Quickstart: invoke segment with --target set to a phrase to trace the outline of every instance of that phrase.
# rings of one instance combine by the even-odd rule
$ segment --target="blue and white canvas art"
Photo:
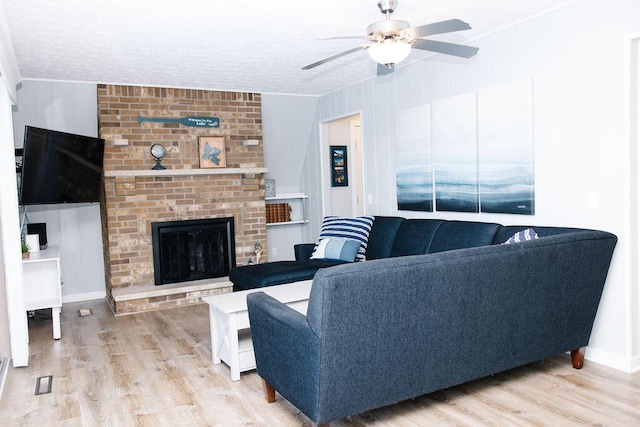
[[[535,211],[535,200],[533,94],[533,81],[523,81],[438,100],[431,103],[401,110],[396,113],[396,127],[395,132],[397,147],[396,179],[398,210],[433,211],[477,212],[533,215]]]
[[[534,142],[533,119],[533,89],[531,81],[523,81],[482,90],[478,92],[478,136],[479,158],[479,180],[481,212],[534,215]]]
[[[433,212],[433,176],[431,152],[431,104],[426,104],[397,111],[395,119],[396,153],[396,174],[397,204],[399,210],[424,211]]]
[[[435,211],[478,212],[479,208],[478,197],[478,169],[476,96],[475,92],[438,100],[432,103],[432,135],[436,203],[435,201]]]

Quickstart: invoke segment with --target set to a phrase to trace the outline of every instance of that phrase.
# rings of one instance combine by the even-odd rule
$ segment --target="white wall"
[[[8,281],[5,275],[6,268],[5,259],[4,242],[8,239],[4,239],[3,232],[5,221],[5,216],[0,215],[0,365],[5,358],[9,358],[11,353],[9,330],[9,323],[7,289],[6,285]],[[4,123],[5,120],[10,119],[11,104],[8,95],[0,94],[0,98],[4,103],[0,104],[0,123]],[[12,134],[3,135],[0,150],[1,155],[10,155],[11,146],[6,143],[6,138]],[[0,375],[0,398],[2,394],[2,387],[5,378]],[[5,86],[0,79],[0,91],[6,91]],[[0,187],[0,199],[3,200],[3,196],[4,188]],[[0,208],[3,203],[0,200]],[[2,174],[5,177],[9,174]],[[8,229],[11,224],[7,224]]]
[[[365,162],[365,185],[372,202],[365,207],[368,214],[492,221],[507,224],[525,223],[535,225],[569,226],[601,229],[615,233],[619,239],[587,353],[587,358],[623,370],[640,369],[640,357],[637,343],[640,326],[634,323],[632,313],[640,310],[637,285],[628,274],[624,261],[627,244],[625,233],[625,190],[631,191],[624,173],[625,133],[625,60],[625,37],[640,32],[640,3],[623,0],[584,0],[482,38],[471,43],[480,47],[479,55],[470,61],[434,56],[397,69],[393,75],[371,79],[321,97],[319,122],[361,111]],[[452,96],[513,82],[534,79],[535,180],[536,216],[454,213],[422,213],[397,210],[395,188],[394,114],[397,110]],[[303,175],[303,180],[309,193],[322,192],[317,180]],[[316,147],[310,143],[305,161],[310,164],[321,161]],[[587,198],[598,200],[598,209],[587,209]]]
[[[2,260],[0,264],[0,318],[0,357],[2,361],[11,354],[14,366],[26,366],[28,362],[28,328],[22,283],[23,277],[21,255],[18,249],[20,242],[17,195],[15,167],[15,161],[11,123],[11,114],[12,104],[3,79],[0,79],[0,256]],[[1,376],[0,381],[0,395],[4,382],[5,376]]]
[[[316,122],[318,106],[318,98],[282,95],[262,94],[262,101],[263,144],[265,166],[269,171],[265,178],[276,180],[276,190],[278,194],[304,192],[301,182],[301,176],[308,172],[303,160],[305,156],[310,139],[314,140],[317,134]],[[288,260],[294,260],[293,246],[298,243],[309,242],[309,225],[291,224],[267,228],[268,254],[269,261]],[[313,196],[312,199],[303,201],[308,214],[310,204],[318,205]]]
[[[628,279],[627,294],[625,298],[627,303],[626,312],[632,325],[640,325],[640,287],[638,283],[640,276],[640,265],[636,262],[640,256],[640,246],[636,242],[640,241],[640,199],[637,195],[640,187],[640,171],[637,167],[640,163],[640,32],[628,40],[628,72],[624,80],[629,88],[626,104],[628,111],[627,117],[628,129],[628,149],[625,155],[626,159],[626,168],[631,184],[627,196],[627,239],[629,250],[625,252],[625,262],[629,270]],[[628,332],[628,339],[634,345],[628,350],[631,355],[640,355],[640,326]]]
[[[47,237],[49,245],[59,246],[61,251],[61,271],[63,282],[62,292],[63,302],[68,302],[102,298],[105,296],[105,286],[100,215],[99,203],[82,203],[82,204],[26,206],[26,211],[29,223],[45,222],[47,226]],[[18,103],[13,115],[16,147],[22,147],[25,125],[90,136],[97,136],[97,89],[95,84],[85,84],[24,80],[18,91]]]
[[[6,362],[11,356],[14,366],[25,366],[28,362],[28,329],[22,285],[23,279],[21,257],[15,249],[20,243],[20,238],[17,199],[12,120],[12,106],[17,102],[16,87],[21,82],[21,77],[2,5],[0,4],[0,157],[0,279],[0,359],[3,363],[0,370],[0,398],[1,396],[8,371]]]

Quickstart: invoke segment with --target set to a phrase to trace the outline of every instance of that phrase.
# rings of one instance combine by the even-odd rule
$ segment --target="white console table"
[[[60,251],[58,247],[50,246],[47,249],[31,253],[29,258],[23,259],[24,293],[25,303],[27,311],[49,308],[52,308],[53,332],[53,338],[58,340],[61,336],[60,327],[60,315],[62,303],[61,290],[60,257]]]
[[[202,301],[209,305],[212,354],[212,360],[215,365],[224,361],[230,368],[232,381],[240,380],[240,372],[255,369],[256,365],[251,336],[246,297],[249,293],[258,292],[263,292],[282,302],[305,315],[312,284],[312,279],[293,283],[249,290],[202,297]]]

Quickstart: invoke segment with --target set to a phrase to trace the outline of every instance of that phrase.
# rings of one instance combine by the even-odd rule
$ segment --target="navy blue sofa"
[[[581,367],[616,242],[616,235],[601,231],[533,226],[540,239],[507,245],[498,245],[523,228],[496,224],[429,220],[399,220],[378,217],[389,226],[377,231],[388,233],[390,244],[375,247],[375,256],[366,261],[320,269],[314,276],[307,314],[303,315],[261,292],[249,294],[247,300],[258,375],[263,379],[268,402],[274,401],[276,390],[315,423],[321,424],[483,377],[570,351],[574,368]],[[417,250],[416,235],[425,236],[422,255],[413,255]],[[395,234],[390,232],[392,223],[397,224]]]
[[[539,236],[548,236],[572,231],[576,229],[557,227],[503,226],[495,223],[464,221],[450,221],[438,219],[406,219],[401,217],[383,216],[376,216],[369,237],[366,255],[367,260],[373,260],[393,257],[433,253],[457,249],[483,246],[502,243],[518,231],[533,227]],[[235,267],[229,273],[229,280],[234,284],[233,291],[240,291],[312,279],[319,269],[344,264],[346,261],[328,260],[314,260],[310,259],[315,243],[305,243],[294,246],[295,261],[281,261]]]

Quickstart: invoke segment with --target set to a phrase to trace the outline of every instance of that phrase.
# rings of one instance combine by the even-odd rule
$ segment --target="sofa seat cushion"
[[[346,263],[346,261],[334,260],[330,261],[320,260],[306,260],[304,261],[279,261],[242,266],[231,269],[229,273],[229,279],[234,285],[233,290],[235,291],[252,289],[312,279],[318,269]]]

